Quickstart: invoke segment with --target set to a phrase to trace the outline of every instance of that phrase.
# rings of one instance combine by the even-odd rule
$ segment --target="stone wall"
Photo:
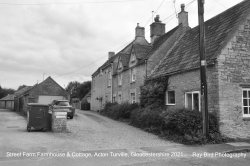
[[[181,109],[185,108],[185,93],[188,92],[196,91],[200,91],[200,70],[195,70],[187,72],[169,76],[169,81],[168,90],[174,90],[175,92],[175,98],[176,104],[174,105],[168,105],[168,109]],[[217,68],[215,64],[214,66],[208,67],[207,69],[207,73],[208,93],[208,106],[209,112],[218,112],[219,107],[218,80]]]
[[[218,59],[219,81],[220,89],[219,87],[220,107],[220,129],[223,134],[230,137],[238,137],[245,138],[250,137],[250,122],[248,118],[243,118],[242,105],[242,84],[250,87],[250,16],[248,19],[238,27],[237,32],[233,36],[227,46],[222,50],[221,54]]]
[[[118,100],[118,95],[121,94],[122,94],[122,103],[127,102],[129,102],[130,104],[131,100],[130,93],[135,92],[136,96],[136,102],[140,103],[140,85],[141,87],[144,83],[145,77],[145,64],[143,64],[141,65],[135,66],[136,74],[136,80],[135,82],[131,82],[131,69],[126,70],[122,72],[122,84],[120,87],[118,84],[118,75],[115,75],[113,78],[113,95],[117,96],[116,97],[116,102],[120,102]]]
[[[52,115],[51,124],[51,128],[53,132],[66,132],[67,130],[67,118],[66,114],[68,113],[65,112],[53,112]],[[65,114],[63,117],[61,114],[60,118],[57,114],[60,113],[65,113]]]
[[[102,109],[107,102],[111,102],[111,86],[108,86],[108,81],[109,71],[111,71],[111,66],[104,69],[105,70],[100,71],[100,73],[93,77],[92,76],[91,99],[91,110],[95,110],[96,111]]]

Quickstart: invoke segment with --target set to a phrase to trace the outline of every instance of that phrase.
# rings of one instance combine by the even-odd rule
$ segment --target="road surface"
[[[217,146],[202,147],[198,146],[191,147],[160,139],[156,136],[122,122],[118,122],[102,116],[96,113],[87,111],[81,111],[77,110],[77,115],[71,120],[67,121],[68,133],[41,132],[41,131],[26,132],[26,119],[18,114],[8,110],[0,110],[0,166],[13,166],[28,165],[48,166],[53,165],[58,166],[69,165],[100,166],[106,166],[131,165],[135,166],[154,165],[233,165],[247,165],[250,163],[249,156],[236,158],[225,158],[219,157],[209,158],[205,157],[201,158],[192,156],[193,151],[201,154],[206,151],[211,153],[222,150]],[[229,149],[232,147],[228,145],[224,149]]]

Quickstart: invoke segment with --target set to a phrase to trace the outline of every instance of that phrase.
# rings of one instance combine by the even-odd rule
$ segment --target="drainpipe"
[[[145,79],[147,79],[147,58],[145,61]]]
[[[113,63],[111,63],[111,103],[113,103]]]

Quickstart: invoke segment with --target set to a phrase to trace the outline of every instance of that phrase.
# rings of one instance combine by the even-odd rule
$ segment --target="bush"
[[[186,144],[200,144],[209,142],[210,143],[215,143],[224,142],[225,138],[220,135],[216,115],[209,113],[209,139],[205,139],[202,133],[202,116],[201,112],[185,110],[185,109],[170,111],[165,111],[164,108],[158,107],[160,108],[145,107],[147,108],[139,108],[132,111],[130,121],[132,125],[143,129],[147,131],[155,133],[161,136],[174,141]]]
[[[140,104],[142,107],[146,107],[150,106],[155,107],[164,106],[165,100],[165,93],[167,89],[168,83],[168,77],[160,77],[158,78],[145,80],[144,84],[141,88]]]
[[[101,110],[101,114],[102,114],[109,117],[113,119],[129,119],[131,114],[131,111],[137,108],[138,108],[138,104],[134,104],[124,103],[120,104],[114,103],[107,103],[104,108],[105,109]]]
[[[167,112],[164,116],[164,120],[162,128],[165,137],[166,136],[173,136],[181,142],[186,144],[201,143],[211,142],[215,143],[223,141],[223,139],[220,134],[218,124],[217,118],[214,114],[210,113],[209,114],[209,138],[205,139],[202,133],[202,114],[201,112],[185,110],[186,109],[180,109],[182,110],[171,111]]]
[[[130,120],[130,124],[137,127],[141,128],[148,131],[156,133],[160,133],[161,132],[161,128],[163,120],[163,118],[161,115],[163,111],[161,108],[157,108],[153,109],[149,107],[145,108],[139,108],[132,111]]]
[[[133,104],[125,103],[121,104],[113,103],[107,103],[101,113],[102,114],[109,117],[113,119],[129,119],[131,125],[135,126],[142,129],[156,134],[168,139],[178,142],[186,144],[192,144],[215,143],[219,143],[228,141],[220,135],[218,126],[219,126],[217,118],[214,114],[209,113],[209,138],[207,139],[203,136],[202,131],[202,116],[201,112],[185,110],[186,109],[174,110],[167,110],[163,107],[154,107],[153,105],[143,108],[139,108],[137,104]]]

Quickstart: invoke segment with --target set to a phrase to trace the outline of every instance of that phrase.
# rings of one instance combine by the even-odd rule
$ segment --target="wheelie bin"
[[[51,114],[49,114],[49,106],[45,104],[34,103],[30,103],[28,104],[27,119],[27,131],[30,132],[33,127],[36,130],[40,130],[47,131],[51,129]]]

